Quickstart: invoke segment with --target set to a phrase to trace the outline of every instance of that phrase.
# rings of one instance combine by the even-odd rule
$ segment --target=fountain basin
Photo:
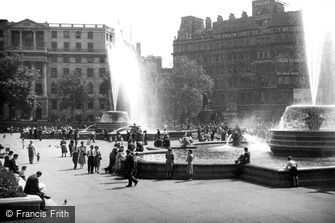
[[[279,156],[290,156],[288,155],[303,157],[327,157],[335,155],[335,105],[293,105],[287,107],[283,115],[279,124],[279,129],[271,129],[271,138],[269,142],[270,148],[274,155]]]

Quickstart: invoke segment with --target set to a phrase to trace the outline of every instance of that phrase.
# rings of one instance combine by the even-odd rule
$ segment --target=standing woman
[[[75,142],[72,138],[72,135],[70,138],[70,142],[68,146],[69,147],[69,151],[71,158],[72,156],[73,150]]]
[[[82,169],[86,163],[86,146],[85,148],[84,143],[85,142],[81,141],[81,146],[79,148],[79,161],[78,159],[80,166],[81,170]]]
[[[113,174],[118,174],[121,169],[121,161],[122,161],[124,157],[123,155],[124,151],[124,147],[122,145],[121,147],[118,151],[116,156],[115,163],[113,169],[115,170]]]
[[[193,162],[192,164],[194,157],[192,153],[192,150],[188,150],[188,155],[186,161],[188,165],[187,166],[187,172],[189,180],[193,180]]]
[[[28,151],[29,163],[32,164],[33,164],[34,160],[34,157],[36,153],[36,149],[33,143],[33,141],[30,141],[30,144],[28,146]]]
[[[102,158],[101,156],[101,152],[99,151],[99,147],[97,146],[95,146],[95,172],[99,174],[100,162]]]
[[[78,168],[77,167],[78,160],[79,154],[79,148],[77,144],[77,143],[76,141],[72,151],[72,160],[74,164],[74,169]]]
[[[172,174],[174,161],[174,155],[171,147],[169,147],[167,152],[166,153],[166,167],[167,175],[167,179],[171,179],[172,178]]]
[[[66,141],[64,137],[63,137],[60,143],[61,149],[62,157],[65,156],[66,158],[67,149],[66,145]]]

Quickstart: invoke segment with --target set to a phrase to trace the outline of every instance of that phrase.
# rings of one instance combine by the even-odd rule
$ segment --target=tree
[[[82,80],[80,74],[75,73],[72,75],[68,75],[64,76],[64,78],[59,80],[57,84],[58,85],[58,89],[57,94],[60,99],[60,104],[62,108],[67,109],[65,108],[70,108],[71,110],[71,121],[73,121],[74,111],[77,106],[77,105],[81,105],[86,101],[87,95],[87,94],[85,90],[85,86],[86,82]]]
[[[15,111],[19,111],[30,114],[31,110],[36,107],[36,96],[34,87],[34,83],[38,77],[38,72],[34,69],[30,69],[23,66],[21,57],[15,54],[9,54],[1,53],[0,56],[0,103],[1,109],[4,104],[8,104],[11,119],[15,115]]]
[[[202,107],[202,95],[211,91],[214,85],[213,81],[205,72],[201,65],[198,64],[190,59],[186,57],[182,56],[183,57],[176,57],[175,60],[174,66],[172,69],[172,75],[166,78],[161,87],[165,93],[163,95],[163,103],[168,107],[164,108],[172,115],[175,120],[178,119],[181,121],[185,121],[187,118],[191,119],[197,117]]]

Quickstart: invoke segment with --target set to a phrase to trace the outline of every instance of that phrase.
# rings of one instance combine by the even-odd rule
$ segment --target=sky
[[[181,17],[191,15],[202,18],[211,17],[212,21],[216,21],[217,15],[222,15],[224,20],[228,19],[230,13],[234,13],[236,18],[241,17],[242,10],[251,15],[252,0],[207,0],[205,1],[193,0],[97,0],[93,1],[83,0],[0,0],[1,15],[0,19],[6,19],[9,21],[18,22],[27,18],[39,23],[45,22],[52,23],[67,23],[104,24],[113,28],[119,26],[131,33],[131,41],[135,43],[140,41],[143,56],[151,55],[163,57],[163,67],[172,67],[172,44],[180,25]],[[297,10],[301,9],[301,3],[308,0],[285,0],[286,5],[286,11]]]

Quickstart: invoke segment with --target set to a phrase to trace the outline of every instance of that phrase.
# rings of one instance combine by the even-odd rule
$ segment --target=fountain
[[[274,155],[282,156],[286,156],[290,155],[304,157],[310,157],[331,156],[335,155],[335,105],[293,105],[287,107],[281,119],[278,129],[271,130],[271,138],[269,145]]]
[[[302,11],[303,15],[304,34],[305,40],[306,63],[308,68],[309,82],[311,94],[311,105],[293,105],[287,107],[280,121],[278,128],[271,130],[271,138],[269,145],[274,155],[281,156],[285,156],[290,155],[304,157],[327,157],[335,155],[335,105],[321,105],[316,103],[319,102],[318,91],[325,86],[319,86],[320,76],[331,76],[333,71],[323,67],[332,67],[333,65],[328,58],[334,53],[331,48],[326,48],[327,37],[335,33],[331,30],[331,26],[324,24],[324,21],[330,18],[331,12],[327,10],[331,8],[328,4],[322,5],[321,9],[315,9],[315,4],[311,5],[307,4]],[[314,15],[319,11],[323,15]],[[332,84],[324,82],[323,84]],[[333,82],[330,78],[328,81]],[[331,92],[323,92],[328,94]],[[334,40],[330,39],[330,42]]]

